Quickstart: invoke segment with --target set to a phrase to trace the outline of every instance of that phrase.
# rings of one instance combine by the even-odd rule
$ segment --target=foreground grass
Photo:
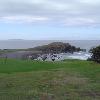
[[[6,64],[4,60],[5,59],[0,59],[0,100],[100,100],[100,65],[93,62],[82,61],[76,60],[70,60],[58,62],[43,62],[31,61],[11,60],[7,60]]]

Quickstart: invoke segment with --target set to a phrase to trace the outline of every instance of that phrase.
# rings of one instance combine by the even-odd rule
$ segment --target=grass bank
[[[8,59],[6,63],[5,63],[4,59],[0,59],[0,100],[100,100],[100,65],[93,62],[84,61],[76,60],[69,60],[58,62],[48,62],[34,61],[30,61],[14,60]]]

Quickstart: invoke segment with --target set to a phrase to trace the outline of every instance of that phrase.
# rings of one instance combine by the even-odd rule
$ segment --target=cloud
[[[100,4],[100,0],[78,0],[82,3],[88,4],[92,5],[90,4],[94,5],[94,4],[98,5],[99,2]]]
[[[7,16],[3,17],[0,17],[0,21],[2,21],[6,23],[15,23],[13,22],[20,23],[30,23],[39,22],[43,21],[43,22],[48,20],[49,19],[45,17],[35,16]]]
[[[29,23],[37,22],[41,22],[45,21],[49,23],[53,23],[72,26],[74,25],[75,26],[80,25],[85,26],[90,25],[88,26],[99,25],[100,21],[100,4],[100,0],[66,0],[0,0],[0,21],[9,22],[20,22]]]
[[[65,20],[65,25],[70,26],[85,26],[83,25],[88,26],[95,26],[95,24],[99,24],[97,23],[99,22],[94,19],[90,18],[86,18],[82,17],[84,18],[80,17],[76,17],[78,18],[69,18]]]

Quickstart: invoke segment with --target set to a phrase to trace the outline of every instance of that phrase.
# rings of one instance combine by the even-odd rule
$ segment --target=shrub
[[[92,53],[91,60],[96,62],[99,63],[100,63],[100,46],[97,46],[97,47],[90,49],[90,53]]]

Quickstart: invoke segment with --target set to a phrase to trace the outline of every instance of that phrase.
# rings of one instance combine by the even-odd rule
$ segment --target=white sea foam
[[[91,54],[89,53],[84,52],[78,53],[80,52],[76,52],[72,54],[71,53],[67,53],[55,54],[56,55],[55,60],[55,61],[59,61],[67,59],[73,59],[86,60],[91,57]],[[47,57],[46,61],[52,61],[52,59],[51,55],[48,54]]]

